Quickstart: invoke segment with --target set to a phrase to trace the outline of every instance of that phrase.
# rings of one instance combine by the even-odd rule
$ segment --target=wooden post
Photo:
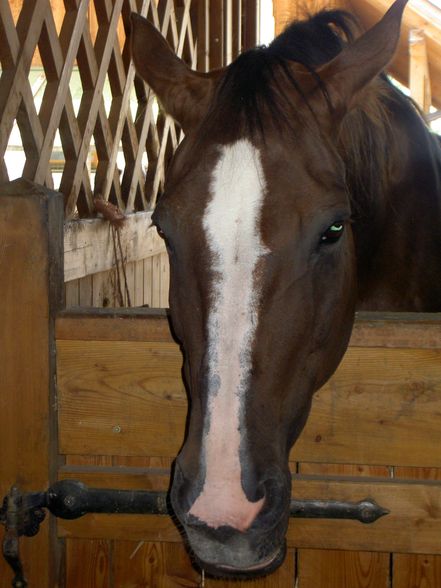
[[[260,2],[256,2],[256,0],[244,0],[243,5],[243,20],[244,24],[243,39],[243,49],[246,50],[255,47],[259,41],[259,24],[260,6]]]
[[[277,35],[281,33],[286,27],[289,23],[297,17],[298,8],[296,3],[291,0],[278,0],[273,3],[273,10],[275,22],[275,34]]]
[[[24,491],[43,490],[55,479],[57,461],[55,391],[55,353],[54,324],[55,312],[62,307],[63,293],[63,199],[61,195],[25,180],[17,180],[0,187],[0,393],[0,496],[4,496],[13,484],[18,484]],[[56,563],[55,523],[46,521],[37,536],[29,540],[21,539],[21,553],[29,585],[47,588],[55,586]],[[0,556],[0,588],[11,587],[12,574]]]
[[[430,79],[425,34],[423,29],[411,29],[409,36],[409,51],[410,59],[409,81],[411,96],[425,113],[429,112],[432,100]]]

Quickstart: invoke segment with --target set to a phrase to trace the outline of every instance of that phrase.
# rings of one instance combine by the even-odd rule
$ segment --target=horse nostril
[[[288,516],[290,503],[290,493],[291,489],[290,482],[290,477],[285,476],[281,473],[278,473],[267,478],[258,485],[264,489],[259,491],[264,492],[265,500],[264,505],[253,526],[268,527],[279,522]]]

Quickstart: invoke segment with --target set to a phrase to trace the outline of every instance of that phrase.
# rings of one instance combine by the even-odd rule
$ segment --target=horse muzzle
[[[172,507],[185,533],[188,543],[197,565],[209,575],[234,578],[249,578],[265,575],[275,570],[284,560],[286,551],[285,544],[285,536],[289,519],[290,491],[290,479],[282,474],[269,476],[258,485],[265,498],[263,507],[249,527],[242,531],[227,525],[212,527],[189,513],[192,501],[194,501],[196,492],[193,485],[188,483],[177,463],[171,493]],[[215,503],[212,510],[216,509]]]

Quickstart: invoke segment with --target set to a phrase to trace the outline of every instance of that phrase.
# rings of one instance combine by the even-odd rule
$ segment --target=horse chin
[[[221,532],[219,537],[208,536],[190,528],[185,529],[187,538],[193,558],[198,567],[204,570],[207,575],[215,577],[223,577],[233,579],[246,579],[263,576],[271,573],[281,565],[286,555],[286,544],[285,539],[286,525],[281,521],[270,533],[256,530],[251,532],[230,534],[226,528],[226,536]]]
[[[286,544],[285,540],[282,544],[273,554],[259,562],[247,567],[241,567],[209,563],[200,559],[199,557],[193,556],[196,564],[208,577],[212,577],[217,579],[246,580],[265,576],[273,573],[283,562],[286,556]]]

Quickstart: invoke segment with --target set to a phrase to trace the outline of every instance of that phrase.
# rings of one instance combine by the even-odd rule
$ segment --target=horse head
[[[330,60],[313,68],[283,58],[265,47],[243,54],[230,67],[203,75],[189,69],[171,50],[156,29],[140,16],[133,15],[132,50],[136,70],[153,89],[165,109],[184,129],[185,135],[168,170],[164,192],[152,217],[167,245],[170,262],[170,309],[173,328],[184,350],[184,370],[190,403],[187,436],[176,461],[171,497],[173,508],[200,565],[213,574],[246,576],[267,573],[278,566],[284,557],[284,538],[288,522],[291,484],[287,457],[307,418],[313,393],[331,376],[344,354],[352,328],[357,291],[356,260],[351,224],[351,205],[338,144],[339,131],[347,114],[355,107],[371,82],[389,62],[396,48],[405,1],[397,0],[376,26],[345,47]]]

